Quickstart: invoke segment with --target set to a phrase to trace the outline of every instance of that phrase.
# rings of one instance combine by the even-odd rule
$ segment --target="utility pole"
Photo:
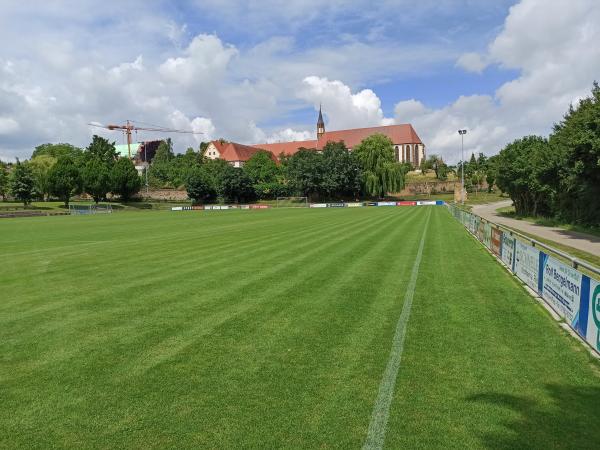
[[[148,175],[149,163],[147,159],[147,153],[146,149],[147,145],[148,144],[144,143],[144,152],[145,172],[145,179],[146,189],[146,193],[147,199],[149,194],[149,190]]]
[[[466,129],[457,130],[461,137],[461,159],[462,157],[461,166],[461,204],[465,205],[464,204],[464,188],[465,190],[464,181],[464,163],[465,165],[464,156],[464,136],[467,132],[467,130]]]

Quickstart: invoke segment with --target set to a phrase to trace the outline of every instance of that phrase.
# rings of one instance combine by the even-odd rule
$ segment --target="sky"
[[[37,144],[67,142],[85,148],[95,133],[124,144],[123,134],[88,125],[130,121],[196,131],[195,135],[172,135],[178,153],[207,140],[221,138],[242,143],[254,143],[315,139],[317,111],[321,103],[327,130],[405,123],[411,123],[425,144],[427,153],[441,155],[449,164],[460,160],[459,128],[467,129],[465,153],[495,154],[516,138],[531,134],[548,135],[569,108],[590,93],[594,80],[600,77],[600,0],[394,0],[362,1],[285,0],[89,1],[26,1],[0,0],[0,160],[28,159]],[[148,140],[170,136],[141,131],[134,138]]]

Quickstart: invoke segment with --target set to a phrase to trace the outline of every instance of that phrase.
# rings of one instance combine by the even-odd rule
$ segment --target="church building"
[[[287,155],[293,155],[302,148],[321,151],[327,142],[336,142],[343,141],[347,148],[351,150],[367,137],[376,134],[382,134],[390,138],[393,144],[395,152],[395,158],[397,162],[408,162],[417,168],[425,157],[425,146],[410,123],[404,124],[331,131],[326,131],[321,109],[320,107],[316,130],[316,140],[255,144],[250,146],[220,141],[212,141],[207,148],[206,156],[212,159],[221,158],[226,160],[236,167],[240,167],[255,153],[260,150],[267,150],[277,157],[282,154]]]

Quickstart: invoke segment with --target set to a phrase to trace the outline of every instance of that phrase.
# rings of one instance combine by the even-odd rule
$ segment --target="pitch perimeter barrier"
[[[407,206],[414,206],[445,205],[445,202],[440,200],[432,201],[392,201],[370,202],[351,202],[311,203],[307,206],[311,208],[332,208],[360,207]],[[179,206],[171,207],[171,211],[209,210],[220,210],[243,209],[266,209],[271,208],[271,205],[259,204],[246,204],[244,205],[207,205],[185,206]]]
[[[450,212],[464,227],[486,247],[515,275],[535,292],[584,340],[600,355],[600,269],[554,248],[501,225],[488,221],[481,217],[452,205],[448,205]],[[591,277],[579,271],[577,267],[584,267],[597,278]],[[550,254],[550,252],[568,260],[571,265],[566,264]]]

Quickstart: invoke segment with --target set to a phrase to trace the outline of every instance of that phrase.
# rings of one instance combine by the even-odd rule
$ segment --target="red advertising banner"
[[[269,205],[259,204],[254,204],[249,206],[251,207],[249,208],[254,209],[266,209],[271,207]]]
[[[491,233],[491,249],[493,253],[499,256],[500,256],[500,252],[502,239],[502,231],[498,229],[494,228],[492,228]]]
[[[416,206],[417,204],[417,202],[415,201],[400,201],[395,204],[398,206]]]

